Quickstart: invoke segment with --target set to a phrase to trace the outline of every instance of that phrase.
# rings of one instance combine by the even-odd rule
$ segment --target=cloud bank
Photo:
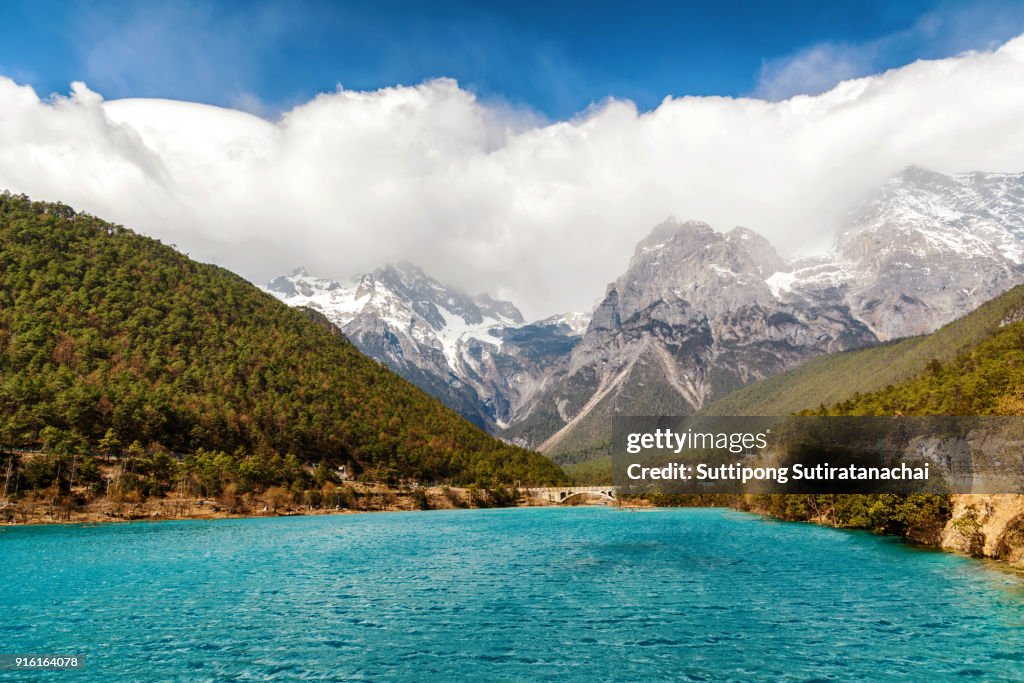
[[[195,258],[219,263],[258,283],[300,264],[321,275],[343,277],[401,259],[413,261],[441,280],[514,300],[529,317],[589,307],[626,265],[636,241],[668,215],[703,220],[722,230],[741,224],[767,235],[784,252],[827,247],[842,211],[885,178],[911,163],[942,172],[1024,171],[1024,35],[992,51],[916,63],[878,75],[845,81],[826,93],[774,102],[750,98],[686,97],[666,100],[652,112],[641,112],[629,101],[608,100],[566,121],[539,123],[530,114],[486,103],[447,79],[366,92],[339,89],[291,109],[273,123],[241,111],[167,100],[107,100],[78,82],[67,97],[40,98],[31,88],[0,77],[0,188],[67,203],[172,243]]]

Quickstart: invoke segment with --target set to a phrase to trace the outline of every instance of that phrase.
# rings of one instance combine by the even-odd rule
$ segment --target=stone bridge
[[[553,487],[523,488],[519,491],[530,498],[542,499],[548,502],[559,504],[570,502],[570,499],[587,495],[595,495],[607,502],[615,502],[617,487],[613,486],[572,486],[568,487]]]

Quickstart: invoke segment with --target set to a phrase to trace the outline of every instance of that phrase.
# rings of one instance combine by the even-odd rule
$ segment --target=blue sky
[[[972,49],[987,49],[1024,31],[1024,2],[905,0],[899,2],[743,1],[647,3],[561,2],[378,1],[374,2],[75,2],[7,0],[0,8],[0,73],[33,86],[40,95],[67,92],[70,81],[81,80],[108,99],[127,97],[166,97],[243,108],[269,117],[341,84],[348,89],[372,89],[397,84],[413,84],[438,76],[452,77],[485,100],[529,109],[548,119],[566,118],[607,97],[631,99],[643,110],[654,108],[667,95],[755,95],[777,100],[799,92],[818,93],[844,78],[870,74],[925,58],[940,58]]]

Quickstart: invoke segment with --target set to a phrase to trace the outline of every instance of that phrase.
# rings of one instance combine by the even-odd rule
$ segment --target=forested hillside
[[[754,385],[710,408],[720,412],[730,408],[749,412],[767,410],[766,398],[775,393],[778,405],[810,415],[1024,415],[1024,287],[1017,287],[982,306],[976,311],[930,335],[905,340],[881,347],[816,359],[788,374]],[[979,536],[979,513],[969,503],[965,517],[952,520],[952,542],[946,529],[955,507],[949,496],[883,494],[834,496],[790,495],[755,496],[745,503],[762,512],[789,519],[827,521],[832,524],[901,535],[932,544],[946,543],[974,554],[981,554],[985,536]],[[993,532],[990,556],[1004,558],[1015,557],[1023,543],[1024,516],[1018,508],[1010,522]],[[1011,495],[998,502],[1009,509],[1018,504]]]
[[[5,193],[0,196],[0,445],[41,448],[48,453],[117,454],[132,445],[173,455],[217,452],[281,463],[348,465],[357,471],[419,480],[477,484],[558,482],[565,477],[547,458],[492,438],[382,366],[362,355],[330,325],[289,307],[223,268],[195,262],[166,245],[59,204],[42,203]]]
[[[805,411],[809,414],[844,415],[1024,415],[1024,323],[1011,317],[982,342],[944,363],[936,359],[930,359],[922,372],[906,381],[864,394],[858,393],[831,406]]]
[[[1011,324],[1020,320],[1024,309],[1024,286],[1019,286],[986,303],[973,312],[931,333],[869,348],[821,356],[779,375],[750,385],[706,406],[700,413],[706,415],[784,415],[810,409],[891,412],[946,414],[974,414],[993,412],[999,399],[1015,383],[1019,388],[1022,372],[1019,363],[1020,326]],[[877,394],[884,403],[870,408],[865,394]],[[932,393],[935,398],[911,397],[904,391]],[[906,389],[885,389],[908,384]],[[968,374],[959,380],[958,373]],[[1001,354],[1010,354],[1001,361]],[[897,402],[897,393],[904,397]]]
[[[1005,313],[983,340],[966,348],[946,363],[932,358],[921,372],[899,383],[868,393],[854,393],[844,400],[801,412],[811,415],[1024,415],[1024,309],[1006,306],[1019,300],[1021,293],[1018,288],[991,303]],[[757,510],[788,519],[827,519],[833,524],[907,536],[923,542],[938,544],[953,512],[953,504],[948,496],[928,495],[882,495],[815,496],[755,496],[750,503]],[[984,554],[985,536],[980,534],[982,513],[969,504],[966,516],[954,520],[952,546],[973,554]],[[1024,513],[1017,507],[1008,523],[997,529],[998,536],[991,546],[991,556],[1004,559],[1017,557],[1024,542]],[[1006,495],[999,503],[1009,509],[1021,503]]]

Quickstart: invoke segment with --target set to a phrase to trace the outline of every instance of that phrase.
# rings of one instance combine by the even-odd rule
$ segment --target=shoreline
[[[356,506],[315,507],[302,505],[283,504],[273,508],[258,500],[228,505],[218,500],[199,498],[161,498],[135,502],[118,502],[99,500],[77,506],[38,500],[22,501],[0,505],[0,528],[28,526],[116,524],[149,521],[204,520],[284,517],[301,517],[389,512],[530,507],[558,507],[553,503],[531,498],[517,498],[513,501],[495,497],[493,493],[480,489],[440,486],[400,489],[353,483]]]
[[[941,527],[920,535],[875,534],[886,537],[901,538],[903,543],[913,547],[944,552],[991,564],[1024,576],[1024,495],[1010,494],[951,494],[950,499],[950,516]],[[804,519],[788,519],[763,508],[752,507],[747,509],[735,508],[777,521],[809,524],[845,530],[875,533],[870,529],[833,523],[828,517],[815,517]]]
[[[149,522],[156,523],[174,521],[210,521],[236,519],[258,519],[379,514],[413,512],[429,512],[463,510],[513,509],[575,507],[614,507],[599,503],[574,506],[565,506],[551,504],[524,502],[515,505],[478,507],[445,507],[421,509],[396,508],[384,509],[316,509],[308,511],[291,510],[275,513],[234,513],[216,512],[205,514],[174,516],[150,515],[112,517],[90,514],[83,514],[70,519],[35,518],[27,522],[0,521],[0,529],[39,526],[85,526],[114,525]],[[657,508],[644,508],[652,511]]]
[[[0,528],[63,525],[90,526],[144,522],[189,521],[326,516],[394,512],[424,512],[436,510],[452,510],[575,507],[529,498],[517,498],[514,503],[483,500],[477,490],[454,487],[427,487],[409,490],[356,484],[367,504],[360,507],[328,507],[282,506],[276,509],[227,509],[217,501],[205,499],[182,499],[166,498],[126,504],[101,501],[71,510],[40,500],[0,506],[0,511],[7,511],[6,518],[0,518]],[[1024,578],[1024,558],[1003,558],[966,547],[962,533],[957,530],[956,514],[949,522],[941,537],[933,542],[904,537],[901,542],[918,549],[949,553],[976,560]],[[823,519],[794,520],[776,516],[765,510],[739,508],[732,505],[658,506],[645,499],[631,503],[611,505],[605,502],[579,503],[579,507],[599,506],[634,512],[683,507],[717,508],[749,513],[766,520],[817,525],[850,531],[871,531],[835,525]],[[11,519],[13,507],[18,510],[12,515],[21,519]],[[972,504],[961,499],[960,506]]]
[[[571,505],[526,501],[515,505],[478,507],[445,507],[422,509],[413,509],[399,508],[378,510],[340,509],[318,509],[310,511],[291,511],[275,513],[254,513],[250,514],[218,513],[204,515],[174,516],[107,517],[92,519],[51,520],[33,521],[24,523],[0,521],[0,529],[33,527],[119,525],[138,523],[157,523],[179,521],[214,521],[238,519],[263,519],[378,514],[486,510],[502,510],[544,508],[609,508],[632,512],[645,511],[670,510],[674,508],[659,508],[651,506],[623,506],[619,508],[605,503],[592,503]]]

